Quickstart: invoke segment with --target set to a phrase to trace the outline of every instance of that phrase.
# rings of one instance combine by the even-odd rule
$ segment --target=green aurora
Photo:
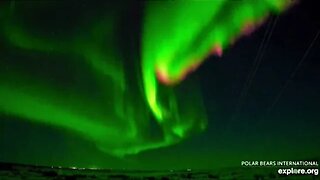
[[[205,130],[207,123],[206,114],[201,95],[194,77],[185,77],[188,73],[194,70],[211,54],[221,56],[223,51],[235,42],[239,37],[249,34],[261,24],[271,14],[278,14],[286,9],[290,4],[290,0],[263,0],[231,1],[222,0],[218,1],[151,1],[145,2],[140,35],[141,47],[134,47],[139,55],[135,57],[126,55],[121,52],[122,44],[118,44],[119,32],[118,23],[121,6],[119,5],[104,13],[94,13],[89,16],[83,15],[83,22],[74,22],[75,26],[67,31],[56,34],[51,34],[31,20],[47,9],[59,8],[59,4],[42,3],[4,2],[0,5],[0,27],[1,38],[5,43],[1,49],[2,53],[0,79],[0,112],[21,118],[25,120],[66,129],[72,132],[76,132],[84,138],[94,142],[102,151],[115,156],[122,157],[129,154],[136,154],[142,151],[164,147],[175,144],[194,134]],[[36,64],[49,64],[50,69],[40,73],[32,67]],[[55,75],[50,72],[56,70],[66,82],[57,84]],[[186,98],[181,92],[192,94]]]

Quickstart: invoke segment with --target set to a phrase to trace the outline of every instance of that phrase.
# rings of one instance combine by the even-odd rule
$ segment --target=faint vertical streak
[[[15,10],[16,4],[15,0],[12,0],[10,3],[10,14],[12,15],[13,14]]]
[[[286,89],[300,68],[308,55],[314,44],[319,36],[320,32],[320,30],[319,30],[312,41],[297,65],[293,72],[292,72],[282,88],[281,89],[277,95],[275,99],[268,110],[267,111],[268,115],[271,111],[275,106],[277,104],[283,93]]]
[[[236,106],[235,112],[232,117],[233,121],[234,120],[237,118],[239,111],[240,111],[243,104],[243,102],[246,98],[251,85],[253,80],[260,65],[264,54],[270,40],[275,27],[279,16],[277,16],[275,20],[273,22],[271,21],[268,25],[267,29],[265,33],[262,41],[259,47],[258,52],[256,56],[254,61],[253,68],[250,72],[248,76],[244,86],[242,90]],[[272,27],[271,25],[272,23]]]

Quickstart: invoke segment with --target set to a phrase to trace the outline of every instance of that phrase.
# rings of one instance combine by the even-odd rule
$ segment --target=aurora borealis
[[[129,157],[137,158],[143,154],[177,146],[192,138],[212,130],[210,123],[215,126],[219,118],[211,120],[212,116],[211,111],[206,102],[208,98],[203,92],[197,72],[201,68],[205,68],[208,59],[221,59],[243,39],[249,39],[262,27],[266,26],[268,19],[290,11],[290,7],[294,1],[286,0],[236,1],[220,0],[218,1],[154,1],[138,2],[97,4],[80,2],[76,4],[64,2],[29,2],[11,1],[1,2],[0,7],[0,115],[18,122],[57,129],[55,133],[71,134],[84,141],[92,143],[103,155],[126,160]],[[215,103],[215,98],[209,99]],[[226,68],[225,72],[232,72]]]
[[[275,0],[259,1],[241,1],[237,2],[220,0],[222,1],[176,1],[164,3],[151,1],[146,4],[145,16],[142,45],[142,62],[144,85],[149,105],[158,119],[164,119],[163,111],[157,100],[157,95],[156,80],[154,76],[155,70],[160,81],[166,84],[171,84],[183,79],[189,72],[195,70],[204,59],[210,54],[221,56],[223,50],[237,38],[243,34],[247,34],[263,22],[269,13],[281,12],[292,1],[279,1]]]

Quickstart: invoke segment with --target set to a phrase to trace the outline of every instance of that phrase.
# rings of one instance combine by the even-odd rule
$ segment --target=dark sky
[[[152,168],[156,169],[177,168],[193,168],[208,169],[229,166],[239,166],[241,160],[290,160],[320,157],[320,115],[319,111],[320,93],[320,36],[313,44],[306,57],[302,59],[319,31],[319,25],[320,21],[317,7],[310,1],[302,1],[279,17],[271,16],[265,24],[251,35],[240,39],[235,45],[229,47],[221,58],[211,57],[195,72],[191,76],[198,77],[209,121],[207,130],[197,135],[192,136],[181,143],[167,148],[155,149],[121,159],[109,156],[99,151],[93,143],[84,140],[80,137],[63,129],[59,129],[42,124],[33,123],[6,115],[0,115],[0,161],[9,162],[50,165],[92,167],[133,168]],[[266,31],[275,24],[269,40],[265,41],[265,46],[257,58],[258,53]]]

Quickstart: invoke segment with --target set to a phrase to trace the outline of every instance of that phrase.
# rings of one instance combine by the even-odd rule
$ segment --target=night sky
[[[112,168],[147,169],[210,169],[240,166],[241,160],[293,160],[320,158],[320,115],[319,111],[320,93],[320,21],[317,8],[311,1],[301,1],[278,16],[274,15],[268,17],[264,24],[249,35],[242,37],[232,45],[226,47],[221,57],[210,56],[182,82],[181,89],[184,90],[185,86],[195,87],[182,92],[179,96],[193,102],[193,89],[203,98],[204,110],[200,108],[196,117],[207,117],[207,128],[203,131],[190,132],[186,138],[169,146],[151,149],[122,157],[115,156],[107,150],[103,151],[89,138],[83,138],[83,130],[79,134],[66,128],[36,121],[9,113],[0,108],[0,162],[8,162],[44,165]],[[124,101],[130,101],[132,107],[136,108],[135,118],[146,118],[142,114],[147,111],[140,107],[145,105],[143,96],[140,92],[141,81],[137,81],[139,69],[136,62],[140,61],[141,20],[143,7],[140,3],[127,3],[126,5],[89,3],[82,1],[76,4],[70,3],[58,3],[51,1],[41,3],[31,2],[20,3],[0,2],[0,26],[4,27],[7,21],[4,9],[10,9],[15,21],[32,35],[55,41],[55,50],[52,51],[39,41],[38,45],[24,47],[24,42],[16,45],[8,40],[5,28],[0,29],[0,86],[6,87],[13,84],[20,90],[32,91],[37,88],[32,85],[38,83],[51,89],[42,93],[34,92],[38,95],[50,95],[52,100],[62,94],[79,109],[95,117],[101,117],[93,112],[104,112],[103,92],[98,91],[103,79],[96,80],[93,70],[82,64],[74,66],[81,54],[70,55],[68,45],[59,45],[69,40],[76,42],[87,42],[86,30],[82,28],[90,25],[92,17],[101,17],[104,11],[121,11],[120,21],[116,23],[117,37],[112,38],[113,46],[122,47],[116,50],[124,62],[125,75],[128,80],[127,84],[132,90],[124,97]],[[151,122],[149,130],[155,134],[141,133],[149,135],[144,142],[157,139],[160,130],[149,111]],[[3,93],[0,100],[0,107],[8,103]],[[84,38],[77,40],[72,39],[74,32]],[[60,117],[54,114],[46,114],[41,117]],[[37,107],[27,107],[31,111],[38,112]],[[105,45],[108,52],[113,52],[109,45]],[[120,128],[117,133],[120,137],[124,130]],[[117,89],[111,83],[104,86]],[[57,96],[51,96],[51,92],[59,92]],[[69,90],[66,94],[62,93],[65,87]],[[118,123],[116,127],[122,127],[124,122]],[[6,88],[0,89],[0,94],[5,92]],[[72,126],[82,126],[75,122]],[[106,110],[105,116],[112,110]],[[63,100],[57,99],[58,105]],[[118,137],[112,136],[116,142]],[[29,104],[22,102],[24,107]],[[88,76],[82,72],[89,72]],[[107,107],[117,106],[111,104]],[[81,49],[80,44],[76,49]],[[98,47],[91,46],[94,50]]]

